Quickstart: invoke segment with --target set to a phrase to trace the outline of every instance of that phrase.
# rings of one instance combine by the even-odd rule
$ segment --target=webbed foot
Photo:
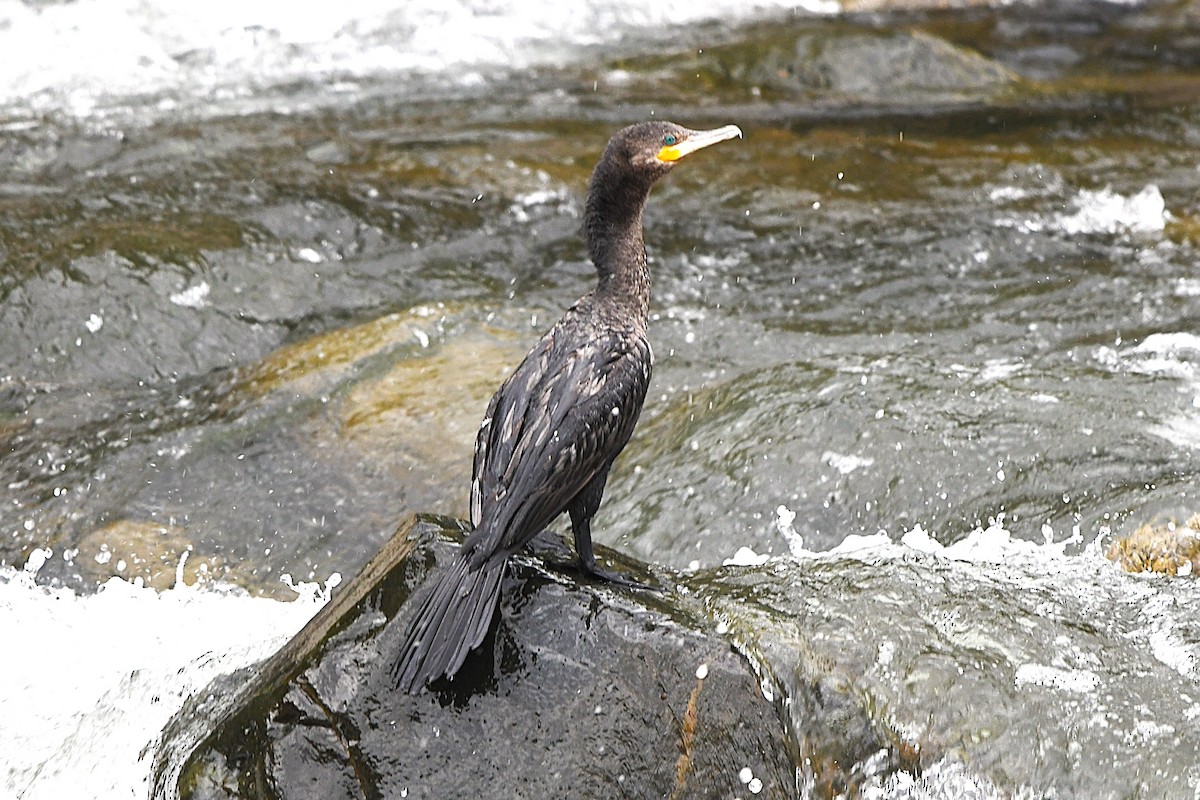
[[[616,585],[632,589],[660,593],[664,591],[661,587],[653,586],[634,579],[622,573],[606,569],[597,565],[593,559],[590,563],[581,558],[577,565],[580,572]]]

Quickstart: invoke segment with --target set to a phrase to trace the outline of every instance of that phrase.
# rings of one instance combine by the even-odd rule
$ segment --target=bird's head
[[[635,124],[620,131],[611,138],[604,157],[612,159],[616,165],[650,177],[652,181],[664,175],[683,157],[698,150],[728,139],[742,136],[741,130],[734,124],[710,130],[696,131],[665,121],[653,121]]]

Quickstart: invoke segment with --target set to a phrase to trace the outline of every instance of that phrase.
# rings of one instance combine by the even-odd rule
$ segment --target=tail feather
[[[482,642],[488,632],[498,600],[507,559],[490,559],[474,569],[465,555],[459,555],[438,577],[432,591],[426,596],[409,624],[401,649],[400,656],[391,673],[397,688],[413,694],[419,692],[426,683],[442,676],[453,677],[462,666],[468,653]]]

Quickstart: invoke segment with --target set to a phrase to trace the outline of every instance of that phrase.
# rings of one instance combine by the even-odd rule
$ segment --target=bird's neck
[[[585,228],[590,257],[598,271],[597,299],[620,306],[644,322],[648,315],[650,299],[650,281],[643,234],[642,212],[649,192],[649,186],[624,184],[596,186],[595,180],[585,213]]]

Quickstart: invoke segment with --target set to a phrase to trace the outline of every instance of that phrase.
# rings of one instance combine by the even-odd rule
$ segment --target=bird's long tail
[[[398,660],[392,672],[396,687],[415,695],[430,681],[443,676],[453,677],[462,665],[468,653],[482,642],[488,632],[498,601],[507,558],[489,559],[477,567],[471,567],[468,555],[459,554],[438,577],[432,591],[426,596],[409,624]]]

